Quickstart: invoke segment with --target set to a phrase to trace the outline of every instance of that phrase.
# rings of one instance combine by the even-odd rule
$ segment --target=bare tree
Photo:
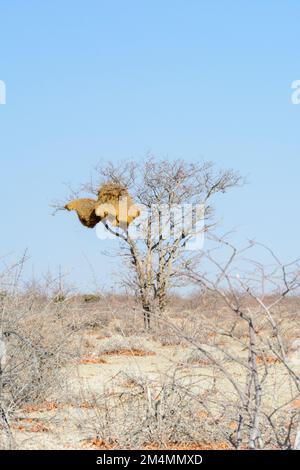
[[[242,178],[232,170],[226,170],[216,171],[211,162],[198,163],[189,163],[182,160],[170,161],[166,159],[158,160],[149,156],[145,161],[139,163],[132,161],[115,165],[111,163],[106,165],[102,164],[96,168],[97,178],[83,187],[90,192],[96,193],[100,184],[107,182],[113,182],[124,186],[129,189],[135,201],[143,207],[143,213],[144,217],[138,218],[136,224],[140,230],[137,236],[137,231],[133,231],[131,226],[122,229],[113,227],[105,222],[106,229],[121,240],[121,253],[129,268],[128,274],[122,283],[135,292],[142,305],[144,315],[145,327],[150,328],[150,317],[154,312],[163,313],[167,303],[167,294],[177,278],[176,274],[181,263],[188,260],[193,254],[188,248],[191,241],[214,226],[212,201],[214,196],[242,184]]]

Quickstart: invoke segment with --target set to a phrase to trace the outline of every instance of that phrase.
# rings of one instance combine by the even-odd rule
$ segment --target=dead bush
[[[142,337],[136,336],[125,337],[120,335],[115,335],[108,338],[102,340],[98,347],[98,355],[121,354],[127,351],[133,355],[145,355],[154,353],[153,349],[153,345],[146,339]]]

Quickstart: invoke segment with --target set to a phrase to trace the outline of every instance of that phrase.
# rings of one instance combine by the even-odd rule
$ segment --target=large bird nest
[[[87,198],[73,200],[65,205],[65,209],[71,211],[75,210],[81,223],[86,227],[91,228],[95,227],[96,224],[102,220],[107,219],[115,226],[128,226],[134,219],[140,215],[140,212],[138,208],[134,203],[126,188],[125,187],[115,183],[106,183],[101,186],[97,193],[99,198],[95,199]]]

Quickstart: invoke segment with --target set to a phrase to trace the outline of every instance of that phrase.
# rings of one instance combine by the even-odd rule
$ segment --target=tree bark
[[[144,321],[144,326],[146,330],[150,330],[150,326],[151,312],[150,307],[147,303],[146,305],[143,305]]]

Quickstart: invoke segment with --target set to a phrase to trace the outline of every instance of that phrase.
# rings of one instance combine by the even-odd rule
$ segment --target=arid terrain
[[[12,317],[7,318],[7,331],[13,330],[27,339],[16,342],[11,333],[8,337],[8,351],[5,366],[2,370],[2,400],[9,424],[9,436],[2,423],[1,446],[23,449],[110,449],[118,448],[171,449],[236,449],[240,416],[245,420],[249,418],[241,412],[241,400],[238,390],[247,387],[248,338],[246,330],[241,326],[235,326],[235,334],[230,336],[227,332],[232,330],[234,320],[228,310],[209,295],[195,296],[188,299],[173,298],[164,318],[153,318],[151,331],[144,331],[142,315],[132,298],[119,296],[109,298],[93,295],[50,300],[34,292],[21,296],[2,298],[3,308],[23,314],[12,323]],[[288,448],[295,435],[295,417],[299,414],[300,395],[287,367],[276,355],[268,351],[255,357],[262,386],[260,417],[264,448]],[[292,298],[281,307],[280,315],[288,366],[296,374],[300,375],[299,321],[296,317],[300,299]],[[46,353],[40,360],[39,371],[34,371],[34,352],[35,348],[43,348]],[[240,448],[248,448],[246,424],[241,436]],[[261,335],[271,335],[269,329],[262,324]],[[10,377],[13,389],[5,384],[6,377]]]

